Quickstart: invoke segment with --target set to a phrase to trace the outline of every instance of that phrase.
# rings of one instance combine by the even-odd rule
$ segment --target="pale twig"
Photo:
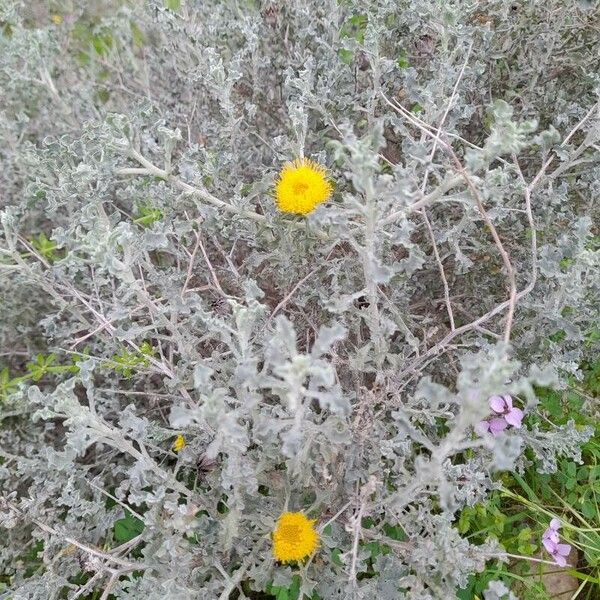
[[[214,268],[203,245],[199,234],[196,233],[198,240],[198,244],[203,256],[211,274],[211,276],[216,287],[221,294],[225,298],[230,297],[223,290],[220,284],[219,280],[217,276]]]
[[[480,213],[492,236],[494,242],[500,254],[507,273],[510,290],[508,304],[507,303],[508,311],[506,321],[504,337],[505,343],[510,340],[513,319],[517,297],[516,276],[509,256],[502,243],[495,227],[484,207],[480,195],[471,178],[468,174],[458,158],[451,145],[442,139],[425,127],[409,111],[392,103],[382,92],[382,95],[388,104],[421,130],[426,136],[433,137],[448,154],[457,172],[461,175],[470,191]]]
[[[508,343],[510,339],[514,314],[517,300],[517,292],[516,275],[509,256],[502,243],[495,227],[492,221],[484,207],[481,197],[479,193],[451,146],[448,146],[448,150],[458,171],[462,174],[476,202],[478,209],[484,220],[491,234],[495,244],[500,254],[506,270],[510,289],[504,337],[504,341]]]
[[[433,158],[437,149],[437,145],[440,140],[440,133],[454,101],[456,97],[459,85],[461,81],[471,53],[473,43],[471,42],[464,61],[456,81],[449,101],[437,129],[433,143],[433,147],[429,157],[430,162]],[[426,184],[429,167],[428,165],[422,186],[422,192],[424,193],[425,186]]]
[[[112,325],[112,321],[108,321],[107,323],[102,323],[92,331],[76,339],[69,347],[71,351],[84,341],[106,329],[109,324]],[[142,306],[132,309],[130,313],[132,315],[138,310],[144,307]]]
[[[120,430],[112,427],[98,416],[95,421],[89,427],[96,433],[98,443],[104,443],[123,453],[128,454],[138,461],[146,468],[153,473],[167,486],[188,498],[195,498],[194,493],[177,480],[169,473],[160,468],[148,454],[140,440],[136,440],[141,450],[137,450],[133,445]]]
[[[117,175],[125,176],[142,175],[147,175],[151,174],[149,170],[143,166],[139,168],[121,168],[116,171]]]
[[[358,513],[354,516],[353,531],[353,539],[350,570],[349,577],[350,582],[354,585],[356,584],[357,568],[358,546],[360,535],[362,518],[365,507],[364,501],[362,501],[359,507]]]
[[[117,582],[120,576],[126,572],[126,571],[119,570],[112,573],[111,577],[106,586],[99,600],[107,600],[114,586]]]
[[[266,326],[289,301],[293,296],[298,289],[311,277],[317,272],[318,268],[311,271],[305,276],[298,281],[290,291],[278,304],[274,309],[271,314],[268,318],[266,324]]]
[[[409,213],[417,211],[429,205],[442,198],[446,192],[454,188],[464,180],[461,176],[455,176],[441,182],[436,189],[427,195],[423,196],[412,204],[392,213],[378,222],[379,227],[392,224]]]
[[[142,165],[146,170],[146,174],[161,178],[171,182],[177,187],[189,194],[197,195],[210,204],[227,211],[243,215],[258,221],[264,221],[265,217],[256,213],[247,213],[217,198],[205,190],[193,186],[183,181],[169,172],[158,167],[148,160],[135,149],[130,148],[129,153],[130,157]],[[117,169],[116,175],[129,175],[132,173],[125,170]],[[136,174],[143,174],[139,172]]]
[[[130,570],[146,569],[145,565],[141,563],[133,563],[80,542],[67,534],[63,534],[52,527],[34,518],[30,518],[32,522],[43,531],[49,534],[60,538],[70,544],[97,558],[120,565]],[[17,506],[5,500],[4,504],[22,518],[25,518],[25,514]]]
[[[473,329],[496,339],[502,339],[502,336],[489,329],[479,325],[474,325]],[[455,308],[461,313],[468,317],[470,319],[474,319],[473,315],[459,305]]]
[[[193,275],[193,269],[196,255],[200,245],[200,238],[199,234],[195,231],[196,237],[196,242],[193,250],[190,256],[186,277],[181,293],[182,299],[185,294],[189,283]]]
[[[86,483],[104,495],[120,505],[127,511],[128,511],[141,521],[145,521],[144,520],[143,516],[138,513],[133,509],[122,501],[99,486],[92,481],[85,479]]]
[[[317,267],[311,271],[304,277],[298,281],[292,289],[278,304],[272,312],[265,323],[265,327],[269,324],[276,315],[287,303],[292,298],[295,293],[306,281],[317,272],[320,267]],[[334,244],[325,258],[322,264],[326,264],[328,260],[333,253],[338,243]]]
[[[439,253],[435,239],[435,235],[425,208],[422,208],[421,213],[424,221],[426,225],[432,246],[433,252],[438,266],[444,289],[444,299],[450,323],[451,331],[455,330],[455,324],[452,306],[450,300],[449,286],[443,265]]]
[[[393,102],[387,97],[383,91],[379,91],[387,104],[411,123],[427,136],[437,140],[437,143],[443,148],[447,150],[450,144],[440,137],[438,137],[436,128],[425,122],[405,108],[400,104]]]
[[[78,299],[94,316],[100,325],[95,332],[107,330],[110,335],[114,337],[116,330],[109,319],[108,319],[92,306],[92,305],[69,281],[61,285]],[[150,355],[146,355],[146,359],[157,369],[171,379],[174,379],[174,373],[167,365]],[[19,236],[17,237],[20,242],[46,269],[50,270],[51,266],[26,240]],[[197,404],[192,399],[188,392],[184,388],[180,388],[182,394],[194,408]],[[138,353],[142,353],[140,349],[131,339],[124,342]],[[52,286],[52,295],[60,297],[61,303],[63,303],[72,310],[69,304],[56,291]],[[20,257],[14,257],[21,262],[27,267]],[[92,327],[86,322],[88,326]]]
[[[429,156],[429,163],[426,168],[421,186],[421,194],[424,195],[430,170],[430,165],[435,155],[442,128],[448,115],[458,91],[458,87],[462,78],[472,50],[472,42],[468,49],[466,56],[443,115],[438,126],[433,142],[433,146]],[[444,296],[446,308],[450,322],[451,330],[455,330],[455,324],[452,306],[450,299],[449,287],[443,264],[438,249],[433,228],[424,206],[420,211],[426,225],[444,288]]]
[[[513,558],[527,561],[532,562],[557,566],[557,562],[541,559],[537,559],[537,558],[519,555],[508,553],[500,553],[496,554],[488,554],[487,556],[491,558]]]
[[[531,204],[531,193],[540,181],[543,174],[549,165],[551,161],[546,161],[529,185],[526,182],[516,159],[513,155],[513,161],[524,186],[526,213],[531,232],[532,273],[528,285],[516,295],[516,302],[527,295],[534,289],[537,279],[537,234]],[[472,322],[458,328],[446,336],[439,342],[420,356],[399,374],[400,379],[417,372],[416,369],[431,357],[440,354],[451,340],[465,332],[478,327],[506,309],[510,305],[510,301],[505,301]],[[579,127],[590,117],[597,105],[594,106],[566,137],[561,146],[565,145]]]
[[[337,513],[322,525],[318,526],[317,531],[322,534],[325,528],[335,521],[351,506],[352,502],[347,502]]]
[[[380,89],[380,93],[386,102],[396,110],[404,112],[406,116],[410,115],[414,120],[413,124],[417,125],[419,129],[427,129],[431,132],[435,132],[436,128],[418,117],[418,116],[411,112],[396,101],[392,102]],[[482,147],[464,138],[457,134],[449,132],[445,132],[445,136],[458,141],[471,148],[478,150],[482,150]],[[501,157],[497,157],[498,162],[505,165],[509,164],[506,160]]]
[[[537,280],[537,233],[533,216],[531,201],[531,193],[533,185],[533,182],[528,185],[525,180],[524,176],[518,162],[517,157],[513,154],[513,161],[517,170],[517,172],[524,186],[525,208],[528,221],[531,233],[532,272],[530,281],[528,288],[533,289]]]
[[[269,218],[262,214],[240,208],[223,201],[208,192],[207,190],[196,187],[185,182],[168,171],[161,169],[148,160],[135,149],[129,148],[129,156],[143,166],[143,169],[133,169],[128,167],[116,169],[115,174],[124,176],[133,175],[149,175],[163,179],[172,183],[186,194],[200,198],[209,204],[230,213],[244,217],[269,227],[273,226]],[[285,222],[290,228],[305,231],[305,224],[304,220],[300,221],[291,220]],[[321,239],[328,239],[327,233],[318,229],[314,234]]]
[[[75,600],[81,597],[91,591],[94,587],[97,581],[102,579],[106,574],[104,570],[100,570],[93,575],[87,582],[74,593],[70,600]]]
[[[510,299],[501,303],[480,317],[473,321],[457,328],[453,331],[449,332],[443,339],[418,357],[406,368],[398,374],[398,379],[402,379],[412,374],[413,375],[417,372],[416,369],[430,358],[442,353],[450,342],[456,337],[466,332],[476,328],[502,312],[510,306]],[[525,289],[517,293],[516,299],[517,301],[529,293],[534,288],[530,283]]]
[[[592,107],[580,121],[575,126],[569,133],[561,143],[559,147],[564,147],[576,132],[593,114],[600,106],[600,102],[596,102]],[[555,158],[555,154],[552,154],[544,163],[530,184],[530,191],[536,187],[548,168]]]
[[[248,556],[241,566],[236,570],[232,577],[228,575],[217,560],[214,565],[226,581],[226,585],[222,592],[219,596],[219,600],[228,600],[231,594],[240,583],[254,559],[254,554],[249,556]],[[263,540],[254,546],[254,552],[255,553],[262,549],[265,540],[263,537]]]
[[[399,374],[398,378],[402,379],[417,373],[417,369],[431,358],[442,353],[454,338],[483,324],[510,306],[510,300],[501,303],[480,317],[448,334],[439,342],[418,357],[405,369]],[[526,212],[531,232],[532,270],[532,276],[527,286],[516,295],[516,302],[527,295],[534,289],[537,279],[537,237],[531,205],[531,193],[540,181],[543,174],[549,165],[551,161],[547,161],[528,186],[525,182],[521,172],[520,174],[525,187],[525,196]],[[579,127],[592,115],[593,111],[598,105],[596,104],[573,129],[566,137],[561,145],[565,145]],[[392,103],[381,93],[388,104],[397,110],[401,110]],[[441,145],[445,145],[443,139]],[[520,168],[517,163],[518,172]]]
[[[364,512],[366,508],[368,499],[376,490],[377,485],[375,477],[371,475],[371,477],[360,491],[360,504],[353,520],[353,541],[351,557],[351,562],[349,576],[349,581],[352,585],[356,585],[357,581],[357,572],[358,544],[362,529],[362,520]]]
[[[213,236],[211,239],[213,243],[222,255],[226,261],[230,269],[236,278],[236,279],[240,279],[240,274],[238,270],[233,262],[231,258],[225,251],[216,236]],[[234,244],[235,247],[235,241]]]

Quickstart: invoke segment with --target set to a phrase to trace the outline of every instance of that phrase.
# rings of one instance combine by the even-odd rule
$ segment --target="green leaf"
[[[384,533],[385,531],[386,536],[396,541],[405,541],[408,539],[403,529],[400,525],[391,525],[387,523],[384,523],[383,527]]]
[[[54,251],[56,250],[57,246],[55,243],[48,239],[46,235],[42,232],[36,237],[31,240],[31,244],[34,249],[43,257],[50,263],[54,262],[59,256],[56,256]]]
[[[301,581],[299,575],[294,575],[289,590],[289,594],[290,600],[297,600],[300,593],[300,585]]]
[[[150,227],[153,223],[162,219],[163,215],[161,210],[148,205],[138,207],[137,216],[133,223],[139,224],[145,227]]]
[[[110,97],[110,92],[105,89],[101,89],[97,91],[96,97],[97,99],[100,104],[106,104],[108,101]]]
[[[561,416],[563,412],[561,404],[561,398],[559,392],[550,391],[548,394],[544,394],[544,396],[540,397],[543,408],[548,412],[551,417],[557,418]]]
[[[468,507],[462,510],[458,522],[458,530],[462,535],[469,531],[471,523],[471,516],[473,515],[473,511]]]
[[[91,59],[89,53],[83,51],[79,51],[77,54],[77,60],[81,66],[89,66],[91,63]]]
[[[341,62],[349,66],[352,62],[353,56],[353,52],[350,50],[344,48],[340,48],[338,51],[338,56]]]
[[[108,33],[101,33],[94,36],[92,40],[92,45],[94,49],[99,56],[103,56],[106,55],[112,46],[113,42],[112,36]]]
[[[181,0],[165,0],[165,7],[170,10],[174,11],[178,11],[180,9],[181,5]]]
[[[397,64],[400,69],[404,69],[409,67],[409,62],[407,57],[405,53],[403,51],[399,56],[397,60]]]
[[[131,20],[130,24],[130,28],[132,36],[132,40],[135,47],[143,47],[145,44],[145,38],[142,32],[135,22]]]
[[[4,400],[12,393],[16,391],[18,383],[24,380],[25,378],[18,377],[11,380],[9,369],[6,367],[0,371],[0,400]]]
[[[119,543],[123,543],[129,541],[141,533],[145,527],[143,522],[129,513],[127,513],[125,517],[114,522],[113,533],[115,541]]]
[[[281,588],[275,588],[277,589],[276,600],[289,600],[288,592],[289,591],[285,588],[279,587]]]
[[[340,556],[342,552],[340,548],[333,548],[331,552],[331,559],[333,563],[334,564],[341,567],[344,564]]]

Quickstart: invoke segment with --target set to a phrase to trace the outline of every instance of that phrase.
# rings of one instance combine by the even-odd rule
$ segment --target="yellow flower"
[[[275,191],[275,200],[278,207],[282,212],[305,215],[309,213],[319,204],[325,201],[331,196],[332,186],[327,177],[327,170],[317,163],[308,159],[297,159],[284,165],[277,181]]]
[[[172,450],[177,453],[178,452],[182,450],[185,445],[185,440],[183,436],[184,435],[178,434],[180,435],[177,435],[174,441],[172,446]]]
[[[63,19],[61,15],[57,14],[53,14],[51,17],[51,21],[56,25],[60,25],[62,23]]]
[[[272,535],[273,547],[273,555],[276,560],[284,563],[287,562],[298,561],[309,556],[316,550],[319,540],[318,535],[314,528],[315,520],[309,520],[302,512],[286,512],[281,514],[277,522],[276,528]]]

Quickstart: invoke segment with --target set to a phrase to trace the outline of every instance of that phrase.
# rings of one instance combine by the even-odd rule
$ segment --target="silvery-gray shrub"
[[[459,509],[485,499],[497,472],[519,469],[533,460],[541,472],[552,472],[560,455],[574,456],[590,432],[573,426],[513,429],[496,438],[474,436],[472,426],[487,415],[490,394],[511,393],[529,413],[536,413],[534,385],[561,386],[594,351],[599,291],[597,208],[600,148],[598,7],[592,3],[558,0],[464,2],[320,0],[185,0],[65,2],[59,21],[43,2],[0,1],[1,363],[17,378],[38,353],[78,368],[19,380],[0,406],[0,514],[3,599],[79,598],[96,588],[121,599],[219,598],[288,583],[300,572],[303,592],[327,598],[448,598],[502,549],[494,542],[473,546],[452,525]],[[303,220],[276,212],[271,193],[283,162],[304,155],[328,166],[335,189],[333,199]],[[322,543],[314,559],[292,568],[272,561],[269,535],[283,510],[302,510],[317,521]],[[143,523],[127,543],[113,541],[115,523],[128,515]],[[388,544],[391,552],[377,558],[367,579],[368,540]],[[32,243],[42,232],[56,249],[45,255]],[[180,432],[187,445],[176,455],[170,445]],[[389,526],[403,532],[402,541],[389,539]],[[506,592],[491,584],[486,597]]]

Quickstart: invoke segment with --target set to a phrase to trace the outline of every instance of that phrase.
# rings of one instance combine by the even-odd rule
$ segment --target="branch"
[[[150,568],[141,563],[135,563],[127,561],[119,557],[102,551],[94,547],[82,543],[68,535],[62,533],[50,526],[34,518],[29,518],[33,523],[43,531],[51,535],[61,538],[66,542],[82,550],[90,555],[108,562],[111,562],[126,568],[128,570],[140,570]],[[27,518],[24,512],[18,507],[11,502],[0,498],[0,502],[10,509],[22,518]]]
[[[125,176],[134,175],[149,175],[160,178],[172,183],[186,194],[199,197],[209,204],[230,213],[244,217],[272,228],[270,220],[264,215],[234,206],[217,198],[206,190],[190,185],[169,172],[156,166],[137,151],[131,147],[129,151],[129,156],[134,160],[141,164],[143,168],[120,168],[115,171],[116,174]],[[304,221],[285,221],[292,229],[305,230],[305,225]],[[328,239],[327,233],[317,230],[316,235],[322,239]]]
[[[429,162],[425,170],[421,187],[421,193],[424,194],[426,188],[430,170],[431,162],[434,158],[442,129],[458,91],[458,87],[462,78],[472,50],[472,43],[471,43],[449,100],[441,120],[438,126],[429,158]],[[422,207],[420,211],[426,225],[432,246],[434,254],[442,280],[444,289],[444,296],[446,308],[450,322],[451,330],[455,330],[455,322],[450,298],[449,287],[444,268],[438,249],[433,229],[425,207]]]
[[[408,213],[417,211],[433,203],[444,196],[444,194],[459,185],[463,180],[463,176],[455,176],[445,180],[433,191],[427,195],[423,196],[417,201],[399,210],[392,213],[378,222],[378,227],[386,226],[396,222],[399,219],[403,217]]]
[[[432,137],[447,152],[457,171],[464,180],[472,195],[479,211],[490,231],[495,244],[500,254],[507,273],[510,290],[508,304],[508,311],[505,329],[504,338],[505,342],[509,343],[517,295],[516,278],[514,270],[508,254],[503,245],[493,223],[489,217],[484,207],[479,193],[465,169],[458,158],[451,144],[442,139],[428,128],[423,125],[421,120],[417,118],[403,107],[392,102],[381,92],[382,95],[386,102],[400,114],[419,129],[427,136]]]

